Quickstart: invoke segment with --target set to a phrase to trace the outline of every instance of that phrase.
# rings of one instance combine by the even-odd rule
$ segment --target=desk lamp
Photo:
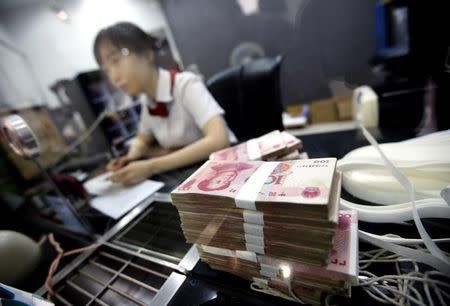
[[[78,214],[78,213],[69,200],[65,197],[51,178],[49,173],[41,164],[37,158],[41,152],[38,140],[32,130],[23,118],[18,115],[14,114],[0,119],[0,129],[6,140],[6,141],[15,154],[33,162],[38,168],[60,198],[73,215],[88,232],[91,232],[90,227]]]

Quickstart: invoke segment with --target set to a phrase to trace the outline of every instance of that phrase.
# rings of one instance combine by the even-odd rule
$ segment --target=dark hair
[[[105,42],[108,42],[119,49],[126,48],[131,52],[142,54],[147,51],[156,49],[157,40],[153,37],[134,24],[129,22],[120,22],[101,30],[96,36],[93,49],[96,61],[101,66],[101,59],[99,51],[100,45]]]

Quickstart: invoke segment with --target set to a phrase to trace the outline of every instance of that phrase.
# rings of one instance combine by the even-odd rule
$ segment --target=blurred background
[[[365,126],[388,130],[405,130],[413,136],[449,128],[450,42],[448,17],[441,1],[373,0],[228,0],[0,0],[0,117],[12,114],[20,114],[32,128],[41,145],[41,154],[38,159],[44,167],[54,175],[69,173],[74,176],[79,168],[91,171],[112,157],[123,154],[137,131],[140,109],[136,97],[129,97],[109,83],[95,61],[92,42],[100,29],[120,21],[133,22],[158,39],[157,63],[163,67],[193,71],[201,76],[216,99],[227,112],[226,120],[241,141],[275,129],[290,129],[293,135],[299,136],[316,131],[333,131],[355,128],[356,103],[365,109],[361,110]],[[57,214],[39,196],[50,187],[42,179],[42,172],[33,162],[14,155],[4,138],[0,138],[0,229],[14,229],[26,233],[37,240],[41,231],[25,226],[18,214],[1,211],[18,212],[29,200],[41,216],[64,224],[64,218]],[[33,292],[38,284],[29,283],[26,288]],[[87,175],[82,171],[78,177],[81,182]]]

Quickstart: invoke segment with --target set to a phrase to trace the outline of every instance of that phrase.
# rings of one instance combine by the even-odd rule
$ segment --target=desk
[[[88,252],[79,257],[55,277],[55,288],[62,294],[70,294],[64,291],[67,281],[81,281],[80,271],[99,259],[102,253],[115,256],[116,260],[122,255],[127,264],[150,260],[157,271],[164,271],[166,280],[151,297],[155,303],[164,301],[171,305],[229,305],[233,304],[246,305],[299,305],[294,303],[275,297],[256,292],[249,289],[249,282],[230,274],[214,270],[199,260],[195,249],[180,240],[181,227],[175,209],[170,203],[169,192],[196,170],[199,164],[159,175],[154,180],[161,180],[167,184],[164,188],[132,210],[101,238],[103,244],[99,249]],[[356,130],[348,130],[323,134],[305,135],[301,137],[304,145],[304,150],[312,157],[334,156],[340,158],[354,148],[366,145],[366,141],[360,132]],[[125,244],[123,237],[133,231],[137,231],[145,225],[142,221],[161,220],[162,211],[166,217],[164,223],[158,230],[173,238],[166,238],[165,248],[177,250],[177,256],[167,253],[163,256],[158,256],[158,252],[150,250],[139,244],[134,244],[129,240]],[[377,225],[360,222],[360,228],[372,232],[383,233],[394,230],[403,232],[408,236],[416,236],[414,226],[408,225]],[[354,289],[352,299],[339,298],[336,302],[342,305],[374,305],[378,304],[372,299],[368,298],[362,290]],[[405,131],[390,133],[379,131],[371,131],[380,142],[398,141],[415,136],[411,132]],[[101,290],[94,287],[86,287],[84,294],[86,299],[77,301],[91,301],[105,296],[109,289],[104,286]],[[448,234],[448,226],[427,219],[425,225],[438,231],[445,230]],[[148,244],[157,244],[165,241],[153,242],[151,235],[144,231],[138,240],[148,240]],[[123,287],[128,294],[137,298],[143,289],[137,293],[130,287]],[[130,266],[123,266],[117,273],[128,270]],[[146,275],[145,282],[150,284],[153,280]],[[365,249],[371,247],[361,243],[360,248]],[[36,293],[43,294],[46,289],[41,289]],[[379,270],[389,274],[390,270]],[[152,213],[159,217],[150,218]],[[77,282],[77,286],[85,286]],[[79,289],[77,294],[81,295]]]

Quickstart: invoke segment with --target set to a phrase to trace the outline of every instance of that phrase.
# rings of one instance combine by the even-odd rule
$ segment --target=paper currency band
[[[253,161],[256,160],[260,160],[261,158],[261,153],[259,145],[257,139],[250,139],[252,140],[248,140],[246,143],[247,152],[249,160]]]
[[[248,234],[245,234],[246,245],[249,244],[257,246],[262,248],[263,250],[264,248],[264,236],[260,236]]]
[[[264,247],[259,246],[257,245],[246,243],[246,247],[247,251],[249,251],[264,255],[265,254]]]
[[[243,224],[245,234],[260,236],[264,237],[264,233],[263,226],[254,224],[244,223],[244,226]]]
[[[260,263],[260,275],[265,276],[271,278],[277,278],[279,270],[279,268],[277,267],[272,266]]]
[[[243,213],[243,218],[245,223],[249,223],[254,224],[264,225],[264,222],[263,213],[258,211],[248,210],[244,210]]]
[[[258,260],[255,252],[246,251],[242,251],[236,250],[236,256],[240,259],[253,262],[258,263]]]
[[[265,162],[256,170],[242,187],[239,191],[235,198],[236,207],[251,210],[257,210],[255,204],[256,199],[264,184],[269,176],[277,166],[280,163],[276,162]]]
[[[279,266],[273,266],[261,263],[257,256],[256,252],[250,251],[241,251],[237,250],[234,252],[231,250],[224,249],[213,247],[202,245],[198,246],[205,252],[221,256],[231,257],[235,256],[240,259],[260,264],[260,275],[271,278],[277,278],[279,271]]]
[[[202,245],[198,245],[201,250],[208,253],[217,255],[222,256],[232,257],[234,256],[234,252],[231,250],[220,248],[210,246]]]

